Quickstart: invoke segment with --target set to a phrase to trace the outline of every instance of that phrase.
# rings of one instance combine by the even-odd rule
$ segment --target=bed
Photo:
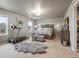
[[[44,24],[45,25],[41,25],[41,27],[35,32],[40,35],[42,35],[40,34],[44,35],[46,36],[44,37],[49,39],[52,38],[52,37],[54,33],[54,25]]]

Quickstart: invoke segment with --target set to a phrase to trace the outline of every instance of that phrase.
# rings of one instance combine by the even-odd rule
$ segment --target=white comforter
[[[44,29],[40,29],[36,31],[37,33],[41,34],[52,35],[53,29],[51,28],[42,28]]]

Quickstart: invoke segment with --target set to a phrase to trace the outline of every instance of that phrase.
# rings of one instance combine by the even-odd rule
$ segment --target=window
[[[32,26],[32,22],[30,21],[28,21],[28,26]]]
[[[28,21],[28,31],[32,31],[32,21]]]
[[[0,35],[4,35],[8,34],[8,18],[6,17],[0,16]]]

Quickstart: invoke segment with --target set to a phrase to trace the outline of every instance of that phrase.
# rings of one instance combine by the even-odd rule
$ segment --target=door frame
[[[74,39],[75,49],[74,49],[76,53],[77,51],[77,8],[79,4],[79,0],[77,0],[73,6],[74,10],[73,13],[74,11],[74,29],[75,27],[74,32],[74,37],[75,35]]]

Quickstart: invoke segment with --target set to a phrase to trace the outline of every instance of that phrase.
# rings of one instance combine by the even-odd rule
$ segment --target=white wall
[[[10,12],[0,9],[0,16],[4,16],[8,17],[8,25],[12,24],[16,24],[16,18],[20,18],[21,16],[21,18],[24,22],[22,29],[20,32],[20,35],[27,35],[27,31],[28,33],[27,28],[27,24],[29,23],[27,23],[29,19],[23,16],[19,15],[15,13]],[[6,36],[0,36],[0,41],[4,41],[8,39],[7,38],[3,39],[2,38]],[[16,32],[17,32],[17,31],[16,30]]]
[[[43,24],[54,24],[55,28],[57,25],[64,25],[64,17],[61,17],[57,18],[52,18],[46,19],[36,20],[36,24],[40,25]]]
[[[77,48],[77,44],[75,43],[77,43],[76,38],[77,40],[76,36],[77,38],[76,31],[76,21],[74,15],[75,17],[75,12],[74,14],[75,10],[74,8],[75,2],[78,0],[73,0],[68,9],[64,17],[64,19],[67,17],[69,17],[69,23],[70,35],[71,48],[73,52],[74,51],[75,52]]]

